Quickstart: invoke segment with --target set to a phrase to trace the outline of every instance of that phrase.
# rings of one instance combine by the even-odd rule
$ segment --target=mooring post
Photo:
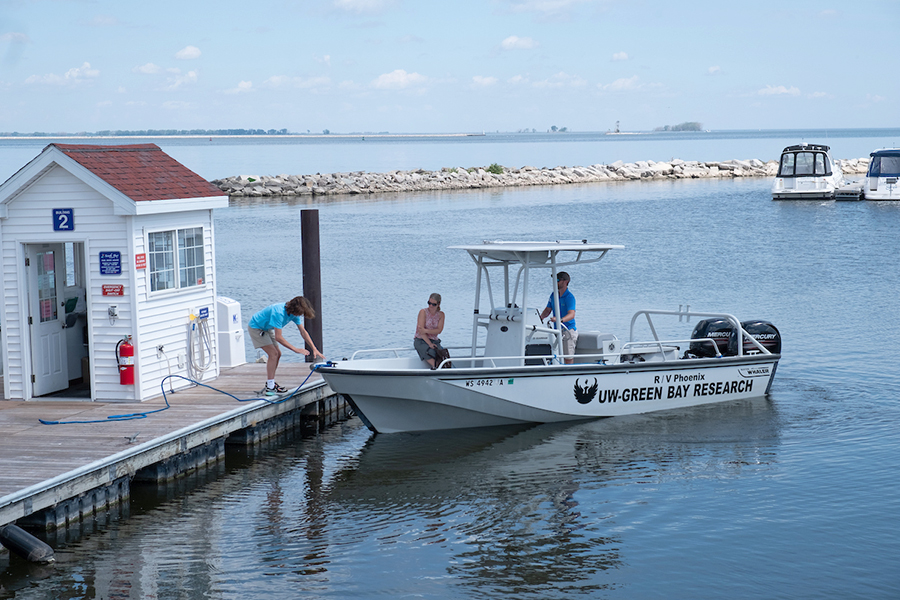
[[[304,325],[312,340],[319,350],[324,354],[322,316],[319,230],[318,209],[302,209],[301,214],[301,241],[303,284],[303,295],[310,301],[316,314],[316,318],[311,320],[304,320]],[[311,354],[305,358],[307,362],[314,362],[315,357]]]

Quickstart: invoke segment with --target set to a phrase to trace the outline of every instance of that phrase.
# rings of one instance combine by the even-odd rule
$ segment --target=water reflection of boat
[[[689,455],[711,468],[716,464],[729,469],[771,461],[770,443],[778,437],[777,416],[768,400],[760,398],[668,412],[626,416],[620,419],[423,432],[412,432],[370,437],[354,461],[334,475],[328,491],[329,499],[350,505],[362,504],[379,512],[392,510],[389,506],[403,505],[426,506],[477,498],[542,495],[555,497],[563,490],[570,495],[579,487],[573,484],[586,472],[603,475],[591,485],[602,485],[625,479],[644,480],[670,470],[688,467]]]
[[[626,524],[629,508],[645,502],[648,487],[659,493],[659,482],[682,482],[689,487],[697,477],[707,480],[762,467],[774,460],[772,447],[777,441],[777,416],[768,400],[756,399],[611,419],[526,426],[372,435],[351,462],[334,474],[323,491],[322,503],[354,523],[346,535],[355,539],[377,540],[382,551],[405,545],[419,547],[421,553],[446,552],[447,572],[458,585],[477,584],[479,592],[494,586],[499,596],[517,597],[523,582],[530,582],[528,596],[567,597],[560,590],[568,586],[574,595],[595,597],[602,573],[627,564],[635,536]],[[657,497],[657,504],[644,510],[640,519],[665,518],[666,501]],[[546,594],[534,592],[547,585]]]
[[[772,196],[774,200],[825,199],[834,199],[835,190],[843,184],[843,174],[840,167],[832,158],[829,146],[803,143],[784,148],[781,155],[778,172],[772,187]]]
[[[358,358],[358,352],[348,361],[319,365],[319,371],[334,391],[344,395],[371,430],[385,433],[477,427],[521,423],[547,423],[650,412],[767,395],[780,357],[780,334],[765,321],[741,322],[730,314],[690,311],[642,310],[634,313],[627,342],[609,333],[580,330],[575,354],[564,353],[562,332],[542,320],[539,309],[529,308],[529,282],[551,286],[551,301],[559,315],[559,292],[555,283],[560,269],[596,262],[620,246],[582,242],[494,242],[454,247],[465,250],[475,262],[477,273],[471,345],[453,355],[452,368],[432,370],[407,348],[369,351],[394,354],[389,358]],[[678,317],[678,322],[689,322],[692,317],[703,319],[688,338],[660,339],[655,316]],[[636,338],[636,326],[646,324],[650,333],[646,339]],[[480,306],[484,288],[489,307]],[[486,338],[483,346],[477,345],[480,333]]]

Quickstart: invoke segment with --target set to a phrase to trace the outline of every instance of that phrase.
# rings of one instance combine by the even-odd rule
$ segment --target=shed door
[[[66,348],[66,337],[64,333],[64,313],[59,295],[64,285],[65,265],[62,244],[26,244],[26,268],[29,285],[28,300],[32,355],[33,396],[41,396],[68,388],[69,384]]]

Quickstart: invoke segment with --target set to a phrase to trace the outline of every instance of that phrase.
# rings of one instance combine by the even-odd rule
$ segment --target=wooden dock
[[[253,399],[244,402],[202,386],[166,393],[169,409],[129,421],[109,416],[153,411],[167,406],[163,395],[142,403],[103,403],[70,400],[0,401],[0,526],[10,523],[45,529],[61,528],[127,498],[131,480],[164,481],[223,458],[225,443],[252,444],[299,424],[304,419],[324,418],[325,414],[345,411],[345,407],[316,372],[294,396],[280,402],[255,399],[265,379],[265,364],[251,363],[223,370],[217,379],[203,383],[241,399]],[[293,390],[310,375],[306,363],[284,363],[279,366],[279,382]],[[39,421],[101,421],[95,423],[46,425]]]

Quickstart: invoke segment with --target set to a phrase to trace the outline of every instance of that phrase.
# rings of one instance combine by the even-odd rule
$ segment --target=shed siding
[[[149,268],[135,271],[135,285],[140,324],[136,335],[140,384],[143,397],[148,398],[162,394],[161,381],[170,374],[189,377],[187,362],[192,350],[188,348],[191,310],[198,311],[203,308],[209,309],[208,327],[210,334],[209,344],[213,357],[217,356],[215,326],[215,284],[212,241],[213,237],[212,211],[204,210],[171,214],[151,215],[133,218],[134,228],[134,254],[147,253],[147,233],[154,231],[174,230],[201,226],[204,232],[205,284],[171,291],[151,293],[149,282]],[[218,360],[213,360],[207,371],[199,379],[203,381],[218,377]],[[170,382],[175,389],[192,385],[184,379],[174,378],[164,385],[167,390]],[[157,350],[161,345],[164,350],[158,357]],[[133,268],[133,258],[128,267]]]
[[[119,251],[126,255],[127,239],[124,217],[113,216],[111,202],[62,168],[54,166],[8,205],[8,218],[4,220],[2,253],[5,273],[18,273],[17,281],[4,277],[4,300],[7,313],[7,330],[9,370],[8,390],[11,398],[26,398],[25,365],[30,363],[30,343],[28,339],[26,294],[24,287],[24,258],[22,244],[80,242],[84,244],[88,271],[86,278],[88,320],[92,342],[89,352],[91,371],[95,374],[94,397],[99,400],[134,399],[134,395],[118,385],[112,388],[111,381],[116,372],[114,349],[121,332],[131,329],[131,315],[126,306],[130,287],[125,282],[125,274],[99,278],[99,251]],[[102,283],[123,283],[126,296],[114,300],[120,307],[120,318],[113,327],[106,316],[109,303],[99,299]],[[75,228],[69,232],[57,232],[52,230],[52,212],[53,208],[73,208]]]

